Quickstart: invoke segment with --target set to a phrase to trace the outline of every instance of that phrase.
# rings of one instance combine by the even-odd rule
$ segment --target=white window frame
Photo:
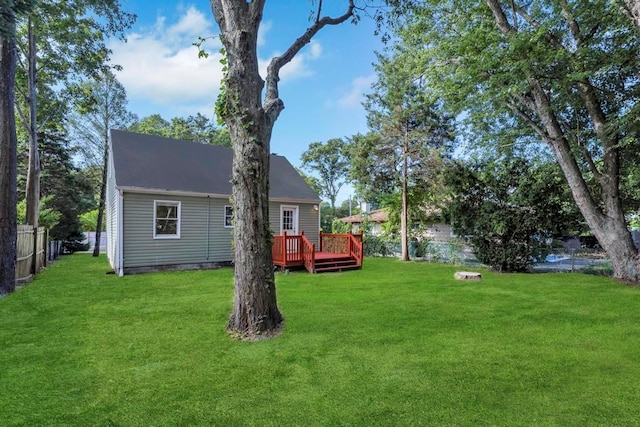
[[[223,223],[225,228],[233,228],[233,206],[231,205],[225,205],[224,208],[224,212]],[[230,224],[231,225],[227,225],[227,217],[228,219],[227,210],[229,208],[231,209]]]
[[[154,211],[153,215],[154,219],[153,224],[153,239],[179,239],[181,230],[181,201],[158,200],[154,200]],[[157,234],[157,209],[158,205],[165,206],[177,206],[177,215],[176,234]]]
[[[294,230],[294,234],[300,234],[299,225],[299,206],[295,205],[280,205],[280,233],[282,234],[283,230],[284,220],[283,210],[293,210],[294,212],[293,222]],[[287,230],[288,233],[291,230]]]

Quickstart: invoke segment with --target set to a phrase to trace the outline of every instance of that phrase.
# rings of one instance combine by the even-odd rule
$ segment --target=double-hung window
[[[233,226],[233,207],[229,205],[226,205],[224,209],[224,224],[225,228],[232,228]]]
[[[168,201],[154,200],[154,238],[162,239],[163,238],[180,238],[180,223],[181,203],[176,201]]]

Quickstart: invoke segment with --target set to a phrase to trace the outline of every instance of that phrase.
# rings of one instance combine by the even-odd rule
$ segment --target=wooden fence
[[[30,225],[18,225],[17,234],[17,247],[16,268],[16,283],[22,283],[27,282],[32,279],[34,275],[47,265],[47,262],[56,259],[60,253],[61,243],[56,241],[52,242],[48,242],[48,232],[43,226],[36,229]]]

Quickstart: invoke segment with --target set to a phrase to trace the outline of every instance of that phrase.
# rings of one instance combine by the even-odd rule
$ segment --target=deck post
[[[287,235],[286,230],[283,230],[282,233],[283,239],[282,254],[282,258],[284,261],[284,265],[283,269],[286,269],[287,263]]]
[[[319,251],[322,252],[323,250],[323,233],[321,229],[319,232]]]
[[[298,245],[300,254],[300,258],[304,265],[304,231],[301,231],[301,234],[299,238]]]

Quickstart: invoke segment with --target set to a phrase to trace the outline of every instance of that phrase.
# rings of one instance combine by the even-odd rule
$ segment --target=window
[[[225,205],[224,218],[224,227],[229,228],[233,227],[233,207],[228,205],[226,207]]]
[[[154,238],[180,238],[180,219],[181,203],[172,201],[160,201],[156,200],[154,203]]]

